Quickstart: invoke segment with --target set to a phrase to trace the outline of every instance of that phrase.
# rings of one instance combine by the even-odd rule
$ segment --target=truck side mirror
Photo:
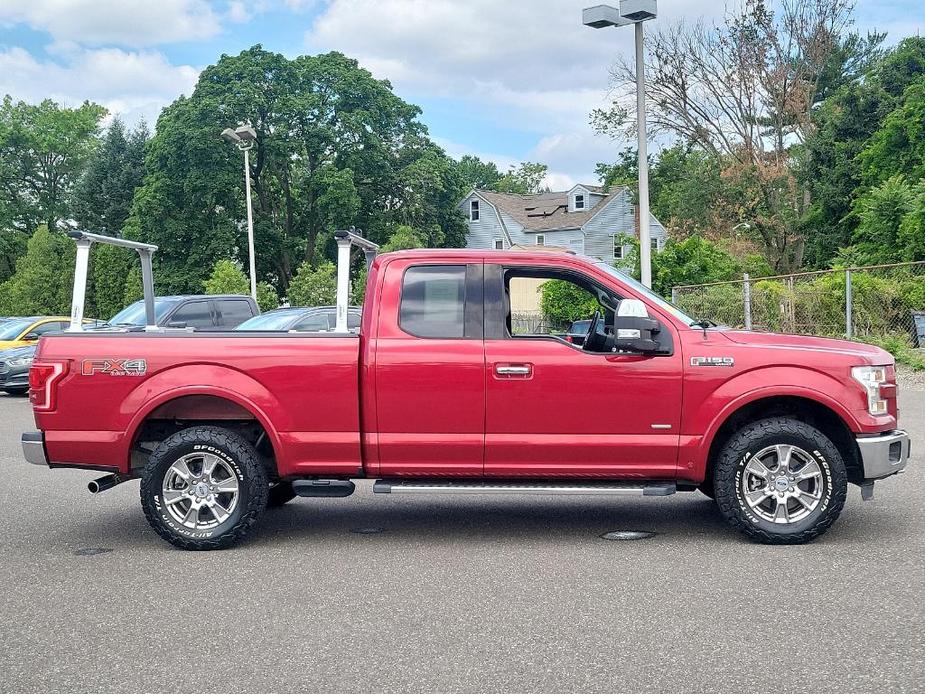
[[[39,335],[35,332],[30,332],[22,337],[22,341],[30,342],[35,341],[39,339]]]
[[[614,318],[613,335],[613,350],[617,351],[641,353],[655,353],[659,348],[659,344],[651,337],[661,329],[658,321],[648,317],[648,312],[643,302],[637,299],[624,299],[619,304],[617,314]]]

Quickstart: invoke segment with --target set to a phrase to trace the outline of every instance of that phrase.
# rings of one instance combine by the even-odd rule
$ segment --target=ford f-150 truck
[[[300,496],[348,496],[357,478],[373,478],[375,493],[670,494],[698,489],[712,498],[728,522],[756,542],[801,543],[821,535],[840,515],[850,482],[870,497],[874,481],[902,472],[909,454],[909,436],[897,428],[897,395],[893,358],[882,349],[853,342],[726,329],[695,320],[606,263],[571,254],[536,251],[421,250],[379,255],[371,265],[360,333],[233,332],[197,334],[171,332],[62,334],[42,339],[30,375],[30,395],[38,431],[22,434],[25,457],[32,463],[107,472],[89,485],[93,492],[139,477],[142,509],[151,525],[167,541],[185,549],[224,549],[245,536],[267,507]],[[572,283],[598,303],[582,345],[517,328],[515,298],[548,280]]]

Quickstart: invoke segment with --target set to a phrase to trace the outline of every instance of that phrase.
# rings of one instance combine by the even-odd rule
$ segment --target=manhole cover
[[[349,530],[351,533],[360,534],[376,534],[384,532],[384,528],[378,527],[365,527],[363,528],[357,528]]]
[[[627,531],[613,531],[602,534],[601,538],[608,540],[616,541],[618,540],[627,541],[647,539],[654,537],[657,533],[648,531],[625,530]]]
[[[111,548],[89,547],[91,548],[79,548],[73,553],[78,556],[89,556],[103,554],[113,551]]]

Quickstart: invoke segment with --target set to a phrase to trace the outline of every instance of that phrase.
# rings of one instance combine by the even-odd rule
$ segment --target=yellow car
[[[36,317],[12,318],[0,323],[0,350],[24,346],[34,342],[44,334],[66,330],[70,324],[70,318],[60,317]]]

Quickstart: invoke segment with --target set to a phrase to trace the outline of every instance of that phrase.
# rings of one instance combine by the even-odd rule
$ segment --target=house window
[[[494,242],[494,249],[497,250],[502,250],[504,249],[503,240],[501,239],[495,239]]]
[[[574,198],[574,206],[575,210],[583,210],[585,206],[584,194],[576,194]]]
[[[538,246],[545,246],[545,235],[543,234],[537,234],[535,244]]]
[[[660,250],[659,239],[656,237],[652,237],[650,240],[650,246],[652,250],[657,252]]]
[[[472,200],[470,203],[470,221],[478,221],[480,218],[479,200]]]
[[[614,235],[613,240],[613,259],[624,259],[624,247],[619,236]]]

